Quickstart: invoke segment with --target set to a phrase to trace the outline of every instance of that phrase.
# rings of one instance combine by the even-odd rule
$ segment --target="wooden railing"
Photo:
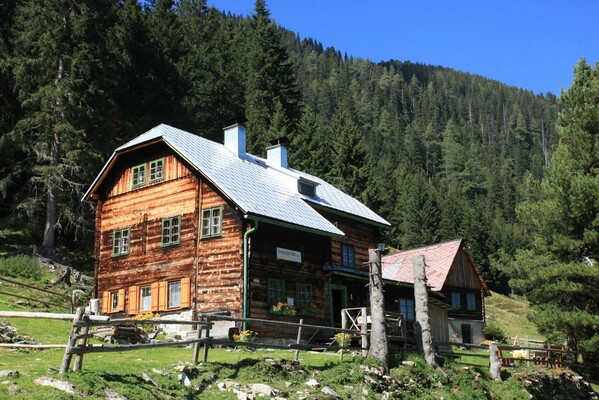
[[[4,281],[13,285],[24,287],[40,292],[46,293],[68,301],[70,308],[71,313],[73,314],[78,294],[83,292],[78,289],[73,290],[70,296],[65,294],[52,291],[9,279],[4,277],[0,277],[0,281]],[[53,307],[65,308],[64,304],[37,299],[29,296],[29,297],[18,295],[17,294],[3,291],[0,291],[0,294],[2,294],[17,298],[24,299],[29,301],[38,303]]]

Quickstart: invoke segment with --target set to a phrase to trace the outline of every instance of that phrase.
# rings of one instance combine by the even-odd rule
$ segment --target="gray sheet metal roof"
[[[376,225],[389,226],[390,224],[360,202],[321,179],[290,168],[275,168],[267,165],[264,159],[248,154],[242,159],[236,156],[221,144],[164,124],[161,124],[116,149],[84,197],[87,198],[113,160],[119,152],[146,142],[162,138],[166,144],[204,175],[228,197],[245,213],[333,235],[344,235],[341,231],[308,204],[312,203],[365,220]],[[301,177],[318,183],[316,199],[298,193],[297,181]]]

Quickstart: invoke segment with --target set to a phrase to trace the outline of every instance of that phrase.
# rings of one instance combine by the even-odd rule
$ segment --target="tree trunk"
[[[490,361],[490,371],[491,377],[495,380],[501,381],[500,370],[500,360],[499,362],[497,343],[493,342],[489,345]]]
[[[416,337],[419,349],[424,355],[426,362],[432,367],[438,367],[435,358],[435,354],[432,342],[432,337],[428,309],[428,295],[426,285],[425,259],[423,255],[415,255],[412,259],[414,267],[414,288],[415,302],[416,322],[415,326],[416,330]]]
[[[382,369],[384,373],[388,372],[388,347],[386,331],[386,321],[384,309],[384,295],[381,264],[381,256],[378,250],[369,248],[370,280],[371,327],[370,346],[368,354],[368,358],[378,360],[381,364]]]

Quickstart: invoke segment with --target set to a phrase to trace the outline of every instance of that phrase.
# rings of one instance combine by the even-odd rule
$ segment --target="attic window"
[[[310,197],[315,197],[316,195],[316,185],[312,183],[303,180],[299,180],[298,183],[298,189],[299,193],[303,194]]]

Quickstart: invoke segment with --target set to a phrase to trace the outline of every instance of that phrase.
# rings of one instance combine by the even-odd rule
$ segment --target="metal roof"
[[[224,145],[167,125],[161,124],[116,149],[84,196],[85,200],[98,185],[109,167],[120,152],[150,141],[161,139],[179,155],[200,172],[242,210],[247,215],[261,217],[330,235],[343,235],[345,234],[315,210],[310,204],[315,204],[365,221],[372,224],[387,227],[389,223],[357,200],[346,194],[320,178],[289,168],[270,167],[264,159],[246,153],[245,158],[240,158],[227,149]],[[298,181],[300,177],[319,183],[315,199],[298,193]]]

